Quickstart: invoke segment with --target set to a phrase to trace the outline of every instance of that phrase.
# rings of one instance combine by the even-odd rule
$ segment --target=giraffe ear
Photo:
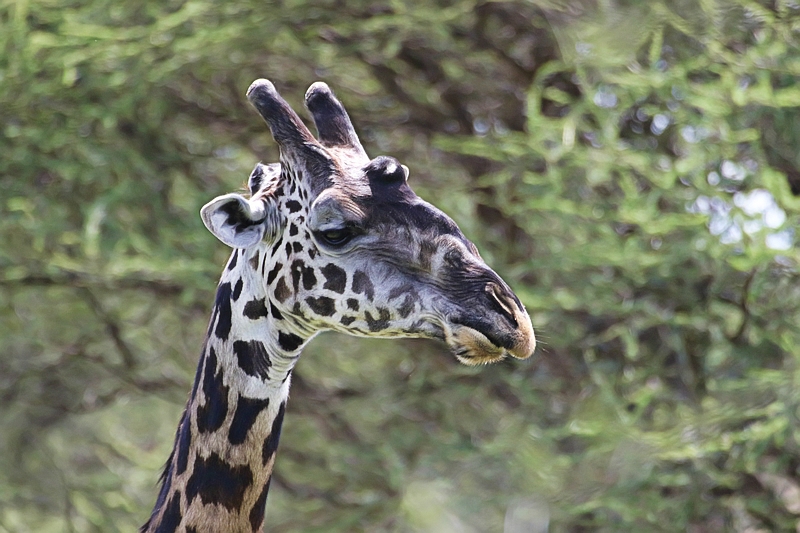
[[[266,238],[272,240],[277,233],[280,218],[274,204],[266,199],[249,200],[238,194],[233,193],[218,197],[205,205],[201,210],[201,217],[205,225],[220,241],[234,248],[246,248],[254,245]]]

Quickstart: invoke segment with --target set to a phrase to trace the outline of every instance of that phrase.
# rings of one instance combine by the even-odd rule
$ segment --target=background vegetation
[[[147,518],[190,384],[226,249],[204,230],[197,214],[203,202],[243,185],[255,162],[277,160],[276,146],[243,95],[252,79],[268,76],[297,109],[310,82],[325,79],[348,107],[370,155],[391,154],[408,164],[416,192],[449,212],[527,304],[542,342],[534,359],[475,369],[460,367],[439,343],[374,341],[328,336],[316,341],[298,365],[267,514],[273,532],[390,531],[404,532],[797,531],[800,514],[800,327],[800,292],[797,239],[800,183],[800,6],[788,0],[634,0],[239,1],[5,0],[0,9],[0,532],[133,531]]]

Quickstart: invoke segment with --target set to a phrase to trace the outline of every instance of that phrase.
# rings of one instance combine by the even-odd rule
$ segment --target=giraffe
[[[257,164],[248,181],[249,197],[234,193],[218,197],[202,207],[201,218],[211,233],[233,250],[221,276],[192,391],[177,429],[174,447],[163,472],[156,504],[142,532],[259,532],[264,526],[265,506],[288,397],[291,373],[305,344],[320,331],[331,330],[358,336],[437,338],[446,342],[460,362],[473,365],[498,361],[507,355],[524,360],[535,349],[535,336],[527,311],[505,282],[483,262],[477,250],[449,217],[417,196],[407,184],[409,169],[388,155],[369,160],[345,110],[325,83],[315,82],[304,97],[318,132],[316,139],[271,83],[259,78],[248,89],[247,98],[265,120],[280,150],[280,163]]]

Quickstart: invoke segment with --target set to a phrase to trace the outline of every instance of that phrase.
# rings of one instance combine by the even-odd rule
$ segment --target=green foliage
[[[298,366],[268,509],[269,531],[795,531],[800,514],[798,445],[800,305],[795,227],[800,215],[800,49],[800,12],[794,3],[745,0],[620,2],[346,2],[74,2],[0,3],[0,350],[0,531],[131,531],[147,519],[196,363],[217,276],[227,252],[203,228],[196,213],[206,200],[241,186],[255,162],[278,157],[266,129],[242,96],[252,79],[269,76],[297,109],[306,86],[318,78],[329,82],[348,108],[370,154],[392,153],[408,165],[416,191],[451,214],[528,305],[541,343],[533,360],[477,369],[460,367],[438,343],[325,337],[315,342]]]

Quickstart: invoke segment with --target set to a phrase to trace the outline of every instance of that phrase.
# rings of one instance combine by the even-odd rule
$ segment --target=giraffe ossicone
[[[206,227],[233,251],[220,280],[195,382],[177,431],[174,449],[163,472],[161,489],[154,510],[142,531],[259,531],[263,526],[266,500],[287,400],[291,373],[303,347],[317,333],[327,330],[368,337],[423,337],[444,340],[461,363],[472,365],[497,361],[508,355],[524,360],[534,352],[535,338],[528,312],[506,283],[484,263],[477,250],[449,217],[414,194],[407,182],[409,169],[391,156],[369,159],[344,108],[324,82],[313,83],[304,97],[318,132],[316,138],[268,80],[256,80],[246,95],[267,123],[280,149],[280,163],[255,166],[248,183],[249,198],[236,193],[220,196],[204,206],[200,214]]]

